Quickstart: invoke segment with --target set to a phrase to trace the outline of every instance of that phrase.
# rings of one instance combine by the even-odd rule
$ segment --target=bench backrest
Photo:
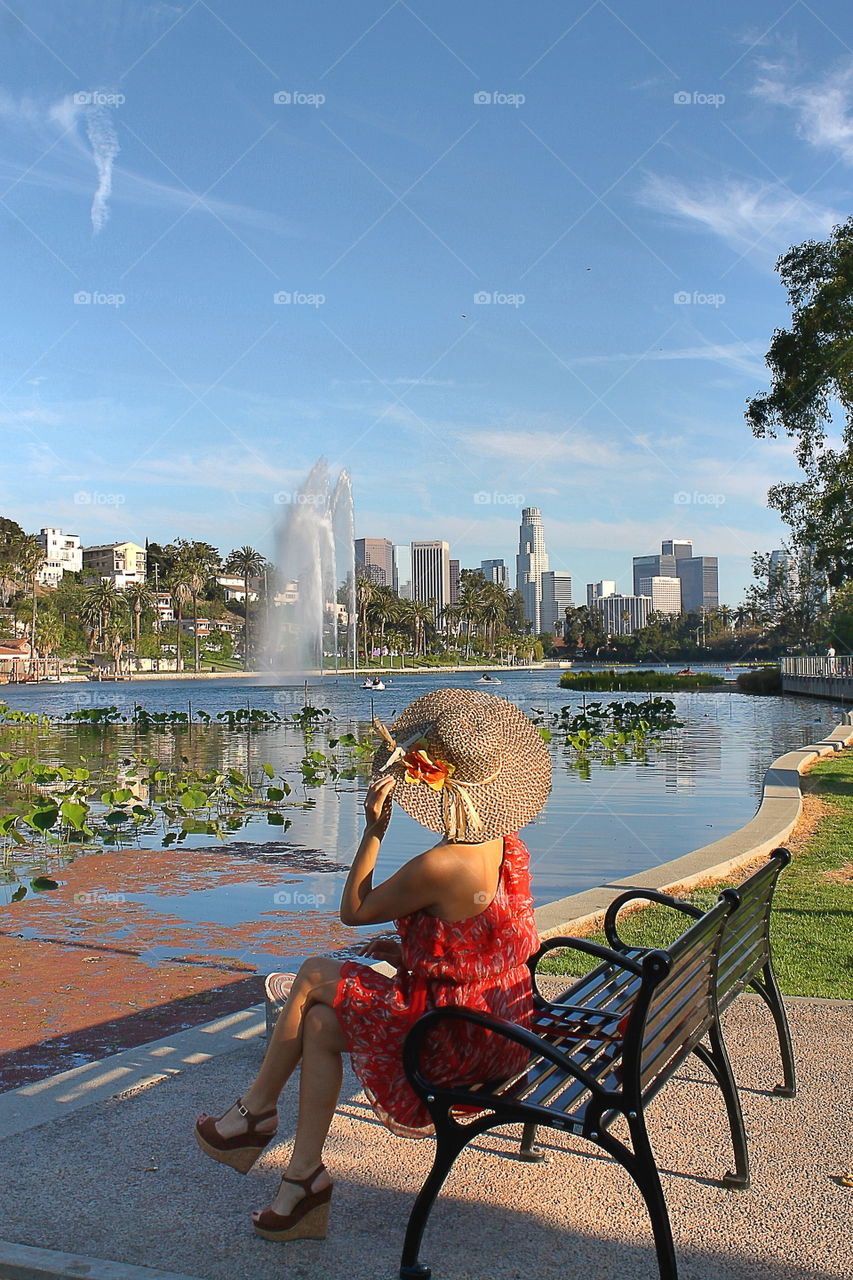
[[[715,986],[721,941],[729,918],[735,909],[735,903],[729,899],[722,899],[700,918],[665,951],[650,951],[641,961],[645,979],[626,1030],[623,1059],[626,1089],[637,1088],[645,1099],[652,1096],[702,1039],[715,1017]]]
[[[718,965],[717,990],[718,1007],[722,1011],[743,991],[752,979],[770,961],[769,932],[771,906],[776,883],[781,870],[792,860],[788,850],[781,848],[774,850],[768,862],[735,889],[725,890],[722,896],[731,900],[736,906],[728,921],[723,934]]]

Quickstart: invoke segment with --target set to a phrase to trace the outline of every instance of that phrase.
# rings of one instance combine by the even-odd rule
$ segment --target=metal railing
[[[826,656],[786,657],[781,660],[782,675],[824,678],[853,678],[853,655]]]

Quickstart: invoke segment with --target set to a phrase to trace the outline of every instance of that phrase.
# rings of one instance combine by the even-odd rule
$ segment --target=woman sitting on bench
[[[343,892],[339,916],[345,925],[365,925],[394,921],[401,941],[375,940],[363,952],[397,967],[393,979],[358,961],[338,962],[322,955],[308,959],[301,967],[277,1022],[258,1076],[232,1108],[217,1118],[202,1114],[196,1125],[196,1138],[203,1152],[245,1174],[272,1140],[277,1128],[277,1100],[297,1065],[302,1062],[297,1130],[290,1158],[272,1206],[253,1215],[255,1230],[268,1239],[325,1238],[332,1184],[321,1157],[342,1084],[342,1053],[347,1052],[376,1114],[395,1134],[424,1138],[434,1132],[427,1110],[410,1087],[403,1070],[402,1045],[411,1026],[427,1009],[460,1004],[525,1025],[533,1013],[531,980],[526,961],[539,945],[530,896],[527,848],[515,833],[538,814],[550,790],[550,756],[536,728],[513,704],[486,692],[448,688],[417,699],[388,729],[377,723],[382,738],[365,803],[365,829]],[[522,1065],[527,1051],[468,1024],[439,1029],[428,1043],[429,1071],[460,1083],[503,1078]],[[371,877],[391,813],[392,795],[413,818],[443,838],[374,888]]]

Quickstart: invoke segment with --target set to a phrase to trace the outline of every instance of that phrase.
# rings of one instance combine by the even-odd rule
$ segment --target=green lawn
[[[815,764],[807,776],[805,788],[825,800],[826,808],[813,835],[795,847],[793,863],[780,876],[774,900],[771,935],[775,967],[780,986],[785,994],[853,999],[853,750]],[[626,941],[646,946],[665,946],[687,925],[687,917],[652,906],[622,917],[621,932]],[[580,954],[563,951],[543,962],[542,971],[580,976],[591,967]],[[704,908],[714,902],[720,889],[738,880],[727,880],[685,896]],[[604,942],[603,934],[595,933],[592,940]],[[840,879],[832,876],[846,868]]]

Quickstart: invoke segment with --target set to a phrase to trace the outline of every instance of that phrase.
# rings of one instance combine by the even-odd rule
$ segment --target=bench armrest
[[[641,966],[636,960],[619,952],[585,938],[565,937],[554,937],[542,943],[537,952],[530,956],[527,962],[531,972],[535,998],[539,1003],[551,1004],[540,994],[537,983],[537,968],[540,961],[549,950],[566,948],[578,950],[611,964],[621,969],[626,969],[638,976],[642,976],[643,971]]]
[[[617,917],[622,908],[630,902],[640,900],[668,907],[688,915],[695,919],[700,919],[705,912],[694,905],[672,896],[650,889],[637,889],[627,891],[614,900],[608,907],[604,922],[604,931],[610,946],[619,952],[629,949],[629,944],[625,943],[619,935],[617,927]]]
[[[573,1061],[570,1057],[529,1030],[507,1020],[463,1006],[443,1006],[424,1013],[412,1026],[406,1036],[403,1046],[403,1062],[406,1075],[412,1087],[428,1095],[432,1090],[460,1088],[452,1083],[431,1082],[421,1071],[419,1062],[424,1039],[439,1021],[448,1019],[468,1022],[523,1046],[533,1054],[548,1059],[594,1092],[601,1094],[603,1090],[600,1081]],[[486,1101],[491,1095],[484,1091],[476,1096]]]

